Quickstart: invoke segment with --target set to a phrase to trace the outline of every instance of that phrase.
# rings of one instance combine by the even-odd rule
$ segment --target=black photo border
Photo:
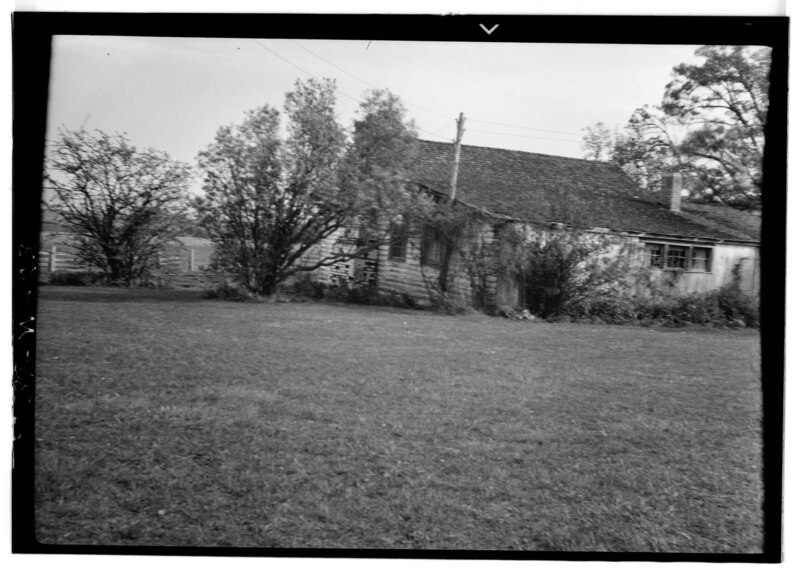
[[[582,560],[587,561],[677,561],[777,563],[782,558],[782,536],[785,325],[788,47],[789,19],[784,17],[694,16],[548,16],[527,15],[227,14],[65,13],[17,12],[12,14],[13,131],[12,315],[14,346],[14,434],[12,484],[12,553],[299,557]],[[42,175],[52,37],[58,35],[91,35],[423,41],[727,45],[760,45],[772,47],[770,104],[766,135],[761,265],[764,492],[764,551],[759,554],[704,554],[565,552],[442,551],[140,547],[46,545],[36,541],[34,529],[34,411],[35,401],[36,259],[38,255]],[[500,25],[490,38],[480,26]]]

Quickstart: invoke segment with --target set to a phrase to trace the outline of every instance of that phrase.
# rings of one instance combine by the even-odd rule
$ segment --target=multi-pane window
[[[420,258],[423,265],[440,266],[442,261],[443,254],[443,250],[440,232],[437,228],[429,225],[425,225],[422,230],[421,249],[421,254]]]
[[[661,244],[650,243],[646,243],[647,248],[649,256],[649,263],[651,267],[663,268],[664,260],[664,253],[665,245]]]
[[[645,243],[645,247],[649,266],[660,269],[673,270],[686,270],[698,272],[710,272],[711,256],[711,248],[686,245],[677,245],[662,243]]]
[[[406,257],[406,253],[408,236],[408,228],[407,223],[405,220],[401,223],[394,223],[391,225],[390,234],[389,257],[394,260],[404,261]]]
[[[696,271],[710,272],[710,261],[711,249],[707,247],[693,247],[692,251],[691,270]]]
[[[668,245],[667,248],[667,254],[665,268],[672,269],[686,269],[687,253],[688,247]]]

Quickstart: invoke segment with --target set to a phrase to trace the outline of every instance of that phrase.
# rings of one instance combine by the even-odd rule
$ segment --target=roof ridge
[[[553,158],[569,160],[615,168],[619,167],[609,162],[584,159],[580,158],[542,153],[525,151],[505,148],[478,145],[466,144],[462,143],[461,148],[465,148],[481,149],[518,154]],[[419,138],[416,139],[420,142],[441,145],[450,145],[453,143],[435,141]]]

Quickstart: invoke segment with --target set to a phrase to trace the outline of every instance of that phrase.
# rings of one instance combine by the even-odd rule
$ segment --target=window
[[[665,245],[659,244],[650,243],[646,243],[647,250],[648,250],[650,266],[658,268],[663,268],[664,258],[664,253]]]
[[[662,243],[653,243],[647,242],[645,246],[649,266],[660,269],[671,270],[685,270],[697,272],[710,272],[711,256],[712,248],[708,247],[685,245],[678,245]]]
[[[405,261],[408,236],[408,228],[407,221],[404,219],[402,223],[392,223],[390,230],[389,258],[394,260]]]
[[[667,245],[667,255],[665,268],[670,269],[686,269],[687,253],[687,247],[683,246],[677,246]]]
[[[711,249],[707,247],[692,247],[692,253],[691,270],[695,271],[710,272],[710,259]]]
[[[425,225],[422,230],[421,249],[421,265],[440,266],[442,260],[443,250],[440,232],[434,227],[429,225]]]

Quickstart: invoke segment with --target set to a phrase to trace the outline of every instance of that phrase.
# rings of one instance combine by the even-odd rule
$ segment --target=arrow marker
[[[487,29],[483,24],[479,24],[482,29],[489,35],[490,35],[498,28],[499,24],[495,24],[491,29]]]

